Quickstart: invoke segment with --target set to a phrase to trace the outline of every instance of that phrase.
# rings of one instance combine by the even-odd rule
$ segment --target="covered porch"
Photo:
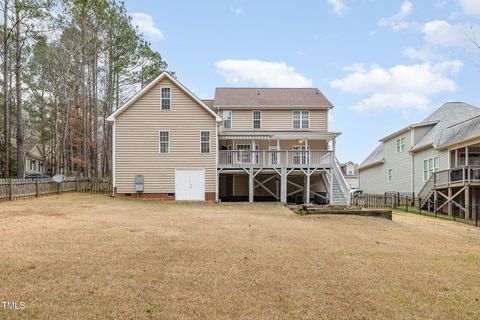
[[[321,132],[229,132],[219,135],[219,145],[217,170],[219,182],[219,200],[224,201],[272,201],[300,203],[306,203],[315,202],[321,204],[331,203],[337,182],[334,178],[334,170],[337,166],[335,159],[335,139],[338,133]],[[344,193],[349,190],[339,190]]]

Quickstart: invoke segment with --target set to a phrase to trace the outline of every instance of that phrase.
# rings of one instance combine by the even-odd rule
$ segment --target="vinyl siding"
[[[253,129],[253,110],[237,110],[232,110],[232,126],[231,130],[249,130],[268,131],[293,130],[293,119],[292,110],[261,110],[261,129]],[[328,131],[328,110],[310,110],[310,123],[309,130],[316,131]],[[223,116],[223,110],[220,110],[220,115]]]
[[[135,175],[144,175],[144,193],[175,193],[175,168],[205,168],[205,192],[215,192],[216,168],[216,123],[214,117],[205,110],[183,91],[168,79],[164,79],[140,98],[115,120],[115,173],[117,193],[135,193]],[[171,87],[171,111],[160,110],[160,87],[166,85]],[[159,131],[170,131],[170,154],[159,154]],[[210,131],[211,153],[203,155],[200,151],[200,131]]]
[[[423,170],[424,166],[423,161],[430,158],[439,157],[439,170],[448,169],[448,151],[439,151],[432,148],[430,148],[414,154],[414,192],[417,193],[421,190],[424,185],[426,181],[423,180]]]
[[[412,136],[410,132],[407,132],[384,142],[384,154],[385,162],[377,166],[367,169],[361,170],[359,174],[360,178],[360,189],[366,193],[403,192],[412,192],[412,183],[411,157],[408,151],[412,146]],[[405,137],[405,151],[398,153],[396,151],[396,140]],[[392,169],[392,182],[388,181],[388,169]]]

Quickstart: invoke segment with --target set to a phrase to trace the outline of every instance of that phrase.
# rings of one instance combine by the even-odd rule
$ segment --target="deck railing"
[[[238,150],[234,151],[228,150],[219,150],[218,164],[219,168],[244,168],[248,167],[269,168],[279,168],[286,167],[291,168],[326,167],[331,167],[332,163],[332,151],[273,151],[259,150],[255,151],[245,150]]]
[[[463,185],[468,184],[473,182],[480,183],[480,166],[463,166],[461,167],[453,168],[439,171],[434,173],[434,185],[438,186],[459,185],[457,184]]]

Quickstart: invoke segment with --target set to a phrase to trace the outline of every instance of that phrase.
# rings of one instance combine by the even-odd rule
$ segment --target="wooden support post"
[[[452,202],[450,202],[448,206],[448,215],[451,216],[453,215],[453,211]],[[452,199],[452,189],[450,186],[448,189],[448,199]]]
[[[254,202],[254,179],[253,168],[252,166],[249,170],[249,202],[252,203]]]
[[[437,214],[438,208],[438,194],[436,190],[434,190],[434,202],[433,206],[435,215]]]
[[[465,220],[467,220],[471,218],[471,209],[472,207],[470,201],[470,188],[468,185],[465,190]]]
[[[40,181],[36,180],[36,186],[35,184],[36,192],[36,196],[38,199],[39,195],[39,182]]]
[[[285,168],[281,168],[281,185],[280,189],[281,197],[281,203],[287,203],[287,178],[288,180],[287,173],[287,169]]]
[[[304,186],[305,192],[305,204],[310,204],[310,170],[308,167],[307,172],[307,173],[305,177],[305,188]]]
[[[79,192],[79,180],[77,175],[75,182],[75,188],[76,192]]]

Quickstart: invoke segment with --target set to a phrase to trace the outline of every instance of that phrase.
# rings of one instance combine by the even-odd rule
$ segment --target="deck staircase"
[[[331,204],[336,205],[350,205],[350,192],[349,187],[342,173],[337,161],[334,161],[333,169],[331,175],[326,174],[327,184],[327,189],[329,192],[330,185],[332,185],[333,188]],[[333,177],[332,183],[330,184],[330,178]]]
[[[426,204],[432,199],[434,192],[434,175],[431,175],[418,194],[418,198],[421,199],[421,207],[425,209]]]

